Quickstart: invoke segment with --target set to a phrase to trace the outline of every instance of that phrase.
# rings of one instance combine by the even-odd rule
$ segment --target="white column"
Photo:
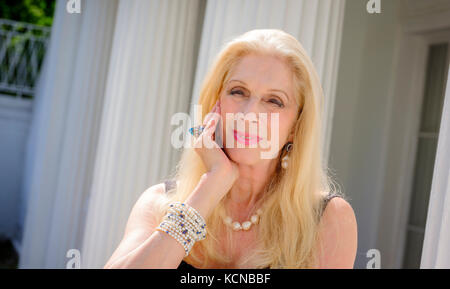
[[[314,62],[323,86],[325,98],[324,112],[323,143],[324,160],[327,164],[334,106],[336,82],[344,13],[345,0],[281,0],[277,1],[269,0],[208,0],[203,28],[203,32],[192,99],[192,105],[197,103],[200,91],[200,86],[209,66],[223,44],[229,40],[249,30],[255,29],[272,28],[284,30],[298,39]]]
[[[117,2],[105,0],[82,1],[82,14],[69,14],[66,10],[66,1],[58,1],[56,9],[49,50],[47,51],[46,64],[36,97],[33,127],[29,145],[26,176],[24,190],[29,199],[20,259],[20,268],[65,268],[67,260],[66,255],[68,248],[80,249],[87,196],[90,187],[101,112],[115,19]]]
[[[450,268],[450,173],[450,81],[450,70],[449,70],[447,82],[447,86],[439,134],[435,165],[433,175],[432,185],[428,211],[425,235],[420,268],[432,268],[439,269]]]
[[[109,74],[100,136],[86,225],[81,253],[82,268],[102,268],[111,255],[123,236],[126,223],[132,207],[144,190],[165,178],[174,167],[176,159],[172,157],[173,150],[170,139],[173,128],[170,123],[172,115],[177,112],[187,112],[190,98],[197,51],[196,47],[199,35],[198,30],[202,17],[202,1],[172,1],[163,0],[141,1],[120,0],[119,5]]]

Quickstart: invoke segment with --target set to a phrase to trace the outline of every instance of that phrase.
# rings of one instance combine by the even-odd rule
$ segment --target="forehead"
[[[228,80],[235,79],[241,80],[252,86],[260,86],[269,89],[280,89],[287,90],[287,93],[291,94],[293,85],[292,72],[287,64],[279,58],[272,56],[251,54],[246,56],[245,56],[234,66],[229,75]]]

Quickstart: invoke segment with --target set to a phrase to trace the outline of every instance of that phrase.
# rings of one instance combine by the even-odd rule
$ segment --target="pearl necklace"
[[[235,231],[245,230],[245,231],[249,230],[253,223],[254,225],[258,224],[262,211],[261,209],[258,209],[255,214],[251,216],[250,221],[246,221],[242,223],[242,224],[236,221],[233,222],[232,218],[228,216],[227,215],[224,219],[224,223]]]

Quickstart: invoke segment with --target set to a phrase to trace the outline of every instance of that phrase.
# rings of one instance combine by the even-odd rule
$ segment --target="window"
[[[429,49],[424,96],[422,103],[422,108],[420,124],[420,128],[417,139],[418,143],[417,147],[410,205],[406,236],[406,241],[403,262],[403,268],[419,268],[420,264],[427,214],[428,205],[431,188],[435,159],[439,130],[444,98],[447,76],[449,47],[448,43],[430,45]]]

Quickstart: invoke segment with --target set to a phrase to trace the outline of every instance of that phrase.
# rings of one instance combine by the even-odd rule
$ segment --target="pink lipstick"
[[[262,138],[261,138],[256,135],[245,133],[235,130],[233,130],[234,137],[236,141],[242,144],[249,145],[255,144],[259,142]]]

